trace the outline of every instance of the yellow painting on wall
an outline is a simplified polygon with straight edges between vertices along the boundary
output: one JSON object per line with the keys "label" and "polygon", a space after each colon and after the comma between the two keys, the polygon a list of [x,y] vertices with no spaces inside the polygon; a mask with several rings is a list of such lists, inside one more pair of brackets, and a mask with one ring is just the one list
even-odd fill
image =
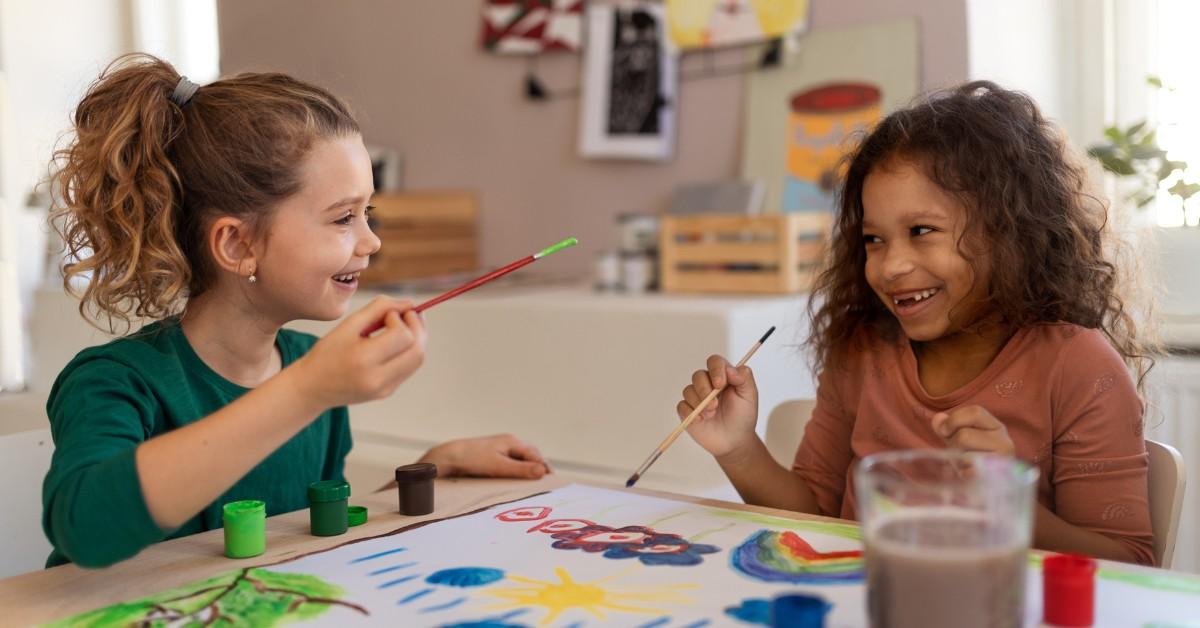
{"label": "yellow painting on wall", "polygon": [[736,45],[777,38],[786,35],[801,32],[807,28],[808,0],[666,0],[667,28],[673,43],[682,50]]}

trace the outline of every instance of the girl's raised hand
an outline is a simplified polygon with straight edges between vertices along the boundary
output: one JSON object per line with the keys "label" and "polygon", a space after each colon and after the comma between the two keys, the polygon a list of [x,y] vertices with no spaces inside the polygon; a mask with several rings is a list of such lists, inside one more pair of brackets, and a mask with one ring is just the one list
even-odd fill
{"label": "girl's raised hand", "polygon": [[977,405],[968,405],[950,411],[935,414],[930,421],[936,434],[942,438],[949,447],[970,451],[978,451],[1013,456],[1015,452],[1015,446],[1004,424],[982,407]]}
{"label": "girl's raised hand", "polygon": [[[360,310],[350,315],[320,340],[299,360],[288,369],[297,369],[305,394],[312,394],[323,408],[352,404],[387,397],[422,365],[425,353],[426,331],[420,315],[413,311],[411,302],[382,296],[378,296]],[[382,320],[384,329],[368,337],[363,336],[364,332]]]}
{"label": "girl's raised hand", "polygon": [[681,420],[685,419],[713,389],[725,388],[706,407],[688,428],[689,434],[712,455],[719,458],[739,450],[756,439],[755,428],[758,409],[757,389],[752,371],[747,365],[735,369],[726,359],[718,355],[708,357],[706,370],[697,370],[692,377],[692,383],[682,390],[683,399],[677,404],[677,414]]}

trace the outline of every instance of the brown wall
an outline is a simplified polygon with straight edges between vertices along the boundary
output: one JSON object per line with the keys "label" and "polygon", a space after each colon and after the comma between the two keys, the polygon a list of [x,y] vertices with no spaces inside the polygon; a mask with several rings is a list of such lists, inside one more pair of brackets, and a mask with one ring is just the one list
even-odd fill
{"label": "brown wall", "polygon": [[[676,157],[665,163],[589,161],[577,157],[577,99],[537,103],[524,100],[520,87],[527,66],[525,59],[487,54],[478,48],[479,0],[219,0],[221,72],[279,70],[324,85],[349,101],[358,113],[368,142],[400,148],[405,160],[405,186],[411,189],[449,187],[478,189],[481,197],[482,261],[490,266],[504,263],[570,234],[581,238],[579,250],[556,260],[555,271],[587,272],[594,252],[615,246],[613,216],[622,212],[659,210],[677,183],[732,179],[739,170],[742,77],[730,76],[685,82],[681,85]],[[812,0],[811,26],[820,29],[901,16],[917,16],[921,28],[923,85],[928,87],[965,80],[967,73],[966,15],[965,0]],[[539,60],[539,74],[552,90],[578,86],[580,57],[573,54],[548,55]],[[684,71],[703,60],[694,56],[684,61]],[[718,62],[738,61],[737,57],[723,56]]]}

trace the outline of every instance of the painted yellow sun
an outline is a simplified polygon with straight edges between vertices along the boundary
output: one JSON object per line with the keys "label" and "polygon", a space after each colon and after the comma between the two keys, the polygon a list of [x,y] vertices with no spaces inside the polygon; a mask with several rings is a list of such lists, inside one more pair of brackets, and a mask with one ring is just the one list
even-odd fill
{"label": "painted yellow sun", "polygon": [[694,598],[681,594],[681,590],[696,589],[700,585],[688,584],[662,585],[614,588],[601,585],[622,575],[618,574],[590,582],[576,582],[563,568],[555,568],[559,582],[550,582],[510,575],[505,579],[529,585],[490,589],[486,593],[508,601],[495,608],[510,609],[537,606],[545,608],[549,614],[542,620],[541,625],[550,624],[564,612],[574,609],[581,609],[601,620],[606,619],[605,611],[658,615],[668,614],[670,610],[640,606],[640,604],[686,604],[694,602]]}

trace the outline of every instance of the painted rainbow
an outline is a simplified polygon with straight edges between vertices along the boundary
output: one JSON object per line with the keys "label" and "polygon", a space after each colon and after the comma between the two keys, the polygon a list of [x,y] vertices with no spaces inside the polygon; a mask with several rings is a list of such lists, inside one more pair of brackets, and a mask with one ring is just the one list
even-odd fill
{"label": "painted rainbow", "polygon": [[731,564],[735,570],[753,579],[766,582],[780,582],[794,584],[825,584],[856,583],[863,581],[863,553],[859,550],[849,551],[819,552],[793,531],[776,532],[769,530],[760,530],[731,552]]}

